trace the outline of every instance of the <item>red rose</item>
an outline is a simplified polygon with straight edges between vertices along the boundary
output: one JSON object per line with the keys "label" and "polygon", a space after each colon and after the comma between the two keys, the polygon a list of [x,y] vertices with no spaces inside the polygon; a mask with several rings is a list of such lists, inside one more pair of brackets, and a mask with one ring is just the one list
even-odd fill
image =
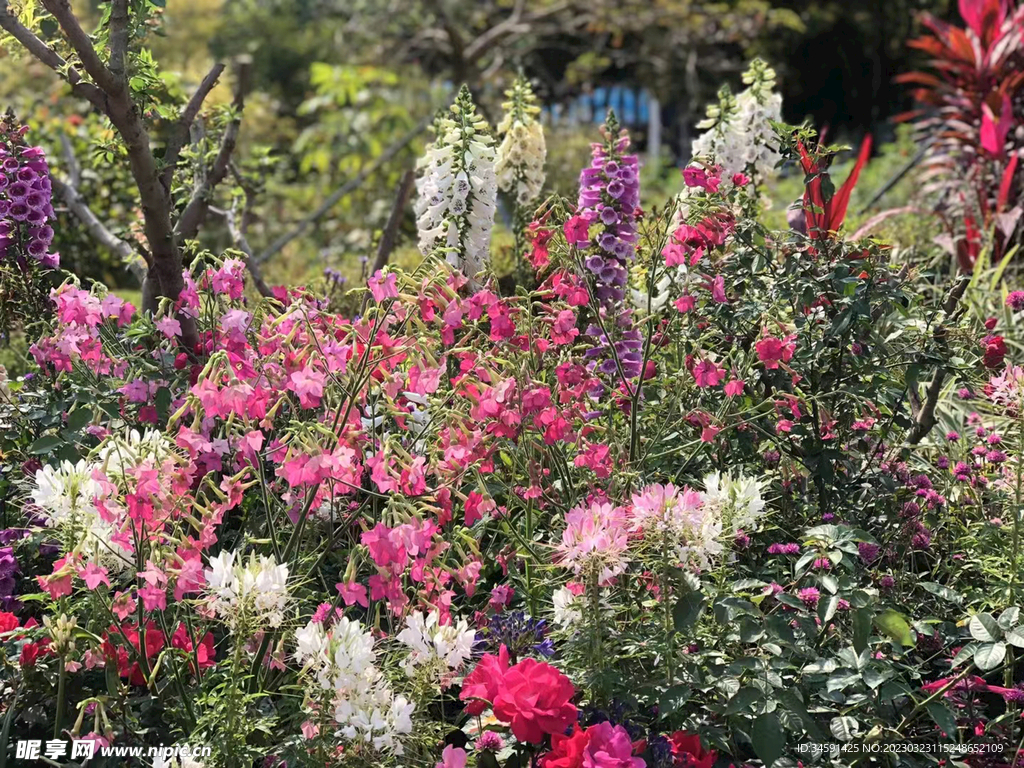
{"label": "red rose", "polygon": [[682,731],[678,731],[670,736],[674,765],[679,766],[686,766],[686,768],[712,768],[717,756],[716,752],[712,750],[704,750],[699,735],[686,733]]}
{"label": "red rose", "polygon": [[541,757],[539,763],[541,768],[582,768],[584,753],[590,741],[590,735],[577,725],[569,737],[562,734],[552,734],[552,748],[551,752]]}
{"label": "red rose", "polygon": [[475,716],[480,715],[488,707],[488,703],[494,701],[499,693],[504,675],[509,667],[509,656],[507,648],[503,643],[500,648],[499,655],[485,654],[471,673],[464,680],[459,700],[465,701],[474,699],[465,705],[465,711],[468,715]]}
{"label": "red rose", "polygon": [[577,709],[570,701],[575,694],[575,690],[570,680],[551,665],[531,659],[525,659],[509,669],[501,680],[500,691],[494,702],[494,714],[500,721],[511,724],[512,732],[519,741],[539,744],[545,735],[562,733],[577,720]]}

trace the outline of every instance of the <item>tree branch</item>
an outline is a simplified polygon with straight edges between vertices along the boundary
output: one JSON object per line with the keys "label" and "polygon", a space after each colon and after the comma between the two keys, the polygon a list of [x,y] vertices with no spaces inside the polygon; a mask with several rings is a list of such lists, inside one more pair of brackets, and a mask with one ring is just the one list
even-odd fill
{"label": "tree branch", "polygon": [[410,143],[431,123],[432,116],[427,116],[406,134],[397,140],[387,148],[355,177],[344,184],[327,198],[314,212],[304,219],[293,229],[280,237],[256,257],[256,264],[262,264],[278,253],[291,242],[302,235],[314,224],[327,213],[344,197],[359,188],[362,184]]}
{"label": "tree branch", "polygon": [[393,205],[379,242],[376,257],[370,275],[374,274],[385,266],[397,242],[398,233],[404,212],[414,189],[415,174],[414,170],[407,170],[403,175],[397,188]]}
{"label": "tree branch", "polygon": [[129,22],[128,0],[112,0],[109,21],[109,43],[110,47],[109,68],[112,75],[122,88],[127,88],[126,58],[129,40],[128,30]]}
{"label": "tree branch", "polygon": [[189,202],[175,226],[175,235],[179,242],[194,239],[208,212],[211,194],[227,175],[229,162],[236,145],[240,129],[246,94],[248,90],[251,70],[251,60],[246,59],[239,62],[234,100],[232,105],[233,115],[223,134],[219,151],[210,169],[202,183],[195,188]]}
{"label": "tree branch", "polygon": [[86,98],[96,107],[101,110],[105,110],[105,96],[97,86],[84,80],[81,74],[53,49],[20,22],[17,17],[10,13],[8,0],[0,0],[0,27],[13,36],[31,55],[65,79],[72,87],[73,92]]}
{"label": "tree branch", "polygon": [[69,0],[42,0],[42,4],[58,23],[82,63],[83,67],[100,89],[111,95],[120,92],[125,84],[121,83],[99,57],[91,38],[82,28],[71,7]]}
{"label": "tree branch", "polygon": [[225,64],[217,61],[203,79],[183,110],[166,147],[163,159],[164,167],[161,180],[166,188],[170,189],[175,168],[182,149],[188,141],[191,127],[199,112],[205,100],[218,81],[225,68]]}

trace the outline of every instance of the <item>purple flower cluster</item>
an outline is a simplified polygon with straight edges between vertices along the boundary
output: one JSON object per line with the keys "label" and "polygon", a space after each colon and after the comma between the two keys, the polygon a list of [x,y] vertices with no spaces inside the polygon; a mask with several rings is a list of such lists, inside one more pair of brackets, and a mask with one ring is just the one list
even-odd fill
{"label": "purple flower cluster", "polygon": [[[605,328],[593,323],[586,332],[598,341],[588,353],[589,359],[603,359],[598,368],[603,373],[616,374],[620,365],[627,378],[638,376],[642,365],[642,336],[634,327],[631,310],[624,306],[628,279],[628,267],[634,258],[637,237],[635,222],[639,209],[639,165],[637,155],[626,153],[631,144],[625,130],[620,131],[614,113],[610,113],[604,129],[605,142],[592,144],[592,163],[580,173],[579,213],[597,233],[592,240],[584,266],[594,275],[595,291]],[[609,355],[607,351],[610,345],[614,347],[615,355]]]}
{"label": "purple flower cluster", "polygon": [[0,555],[0,610],[11,611],[19,605],[16,596],[16,576],[19,572],[19,566],[13,551],[12,543],[22,538],[27,532],[20,529],[9,529],[0,531]]}
{"label": "purple flower cluster", "polygon": [[23,139],[28,127],[16,124],[8,117],[0,120],[0,259],[13,258],[24,268],[29,256],[44,267],[54,268],[59,265],[59,254],[49,252],[55,232],[48,223],[54,215],[51,199],[51,183],[47,161],[41,148],[28,146]]}

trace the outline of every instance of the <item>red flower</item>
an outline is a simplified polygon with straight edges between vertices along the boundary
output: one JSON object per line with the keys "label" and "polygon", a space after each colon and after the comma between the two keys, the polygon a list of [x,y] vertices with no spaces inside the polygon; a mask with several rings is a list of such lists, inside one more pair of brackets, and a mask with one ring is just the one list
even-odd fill
{"label": "red flower", "polygon": [[[215,665],[215,653],[212,633],[207,632],[198,646],[195,650],[200,669],[204,669]],[[172,637],[171,646],[185,651],[190,654],[193,650],[193,643],[184,622],[179,624]],[[190,668],[194,673],[194,665],[190,663]]]}
{"label": "red flower", "polygon": [[16,616],[12,613],[4,612],[0,612],[0,634],[8,632],[18,627],[19,626],[19,622]]}
{"label": "red flower", "polygon": [[577,718],[577,711],[571,700],[576,692],[570,680],[551,665],[531,659],[525,659],[509,669],[501,680],[500,691],[494,701],[494,714],[500,721],[511,724],[512,732],[519,741],[539,744],[547,734],[563,733]]}
{"label": "red flower", "polygon": [[499,693],[503,678],[509,667],[509,656],[507,648],[503,643],[500,648],[499,655],[485,654],[475,668],[464,680],[459,700],[466,701],[472,698],[465,706],[465,713],[472,716],[480,715],[488,706],[488,702],[493,702]]}
{"label": "red flower", "polygon": [[991,335],[983,338],[981,343],[984,348],[983,362],[984,366],[990,369],[996,369],[1002,367],[1007,350],[1003,336]]}
{"label": "red flower", "polygon": [[704,750],[699,735],[686,733],[682,731],[678,731],[670,736],[674,765],[683,768],[712,768],[717,756],[716,752],[712,750]]}
{"label": "red flower", "polygon": [[590,734],[582,729],[577,725],[569,736],[558,733],[553,735],[551,740],[552,748],[551,752],[541,757],[539,763],[541,768],[582,768],[584,753],[590,741]]}

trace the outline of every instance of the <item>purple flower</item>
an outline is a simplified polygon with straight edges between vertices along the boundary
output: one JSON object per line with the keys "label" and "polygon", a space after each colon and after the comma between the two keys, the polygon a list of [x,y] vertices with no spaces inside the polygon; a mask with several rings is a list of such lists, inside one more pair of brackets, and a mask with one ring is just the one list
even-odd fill
{"label": "purple flower", "polygon": [[814,587],[809,587],[799,590],[798,597],[804,604],[808,608],[814,608],[817,604],[820,597],[820,593],[818,589]]}
{"label": "purple flower", "polygon": [[858,552],[861,560],[867,564],[871,563],[877,559],[880,548],[879,545],[868,542],[860,542],[858,545]]}

